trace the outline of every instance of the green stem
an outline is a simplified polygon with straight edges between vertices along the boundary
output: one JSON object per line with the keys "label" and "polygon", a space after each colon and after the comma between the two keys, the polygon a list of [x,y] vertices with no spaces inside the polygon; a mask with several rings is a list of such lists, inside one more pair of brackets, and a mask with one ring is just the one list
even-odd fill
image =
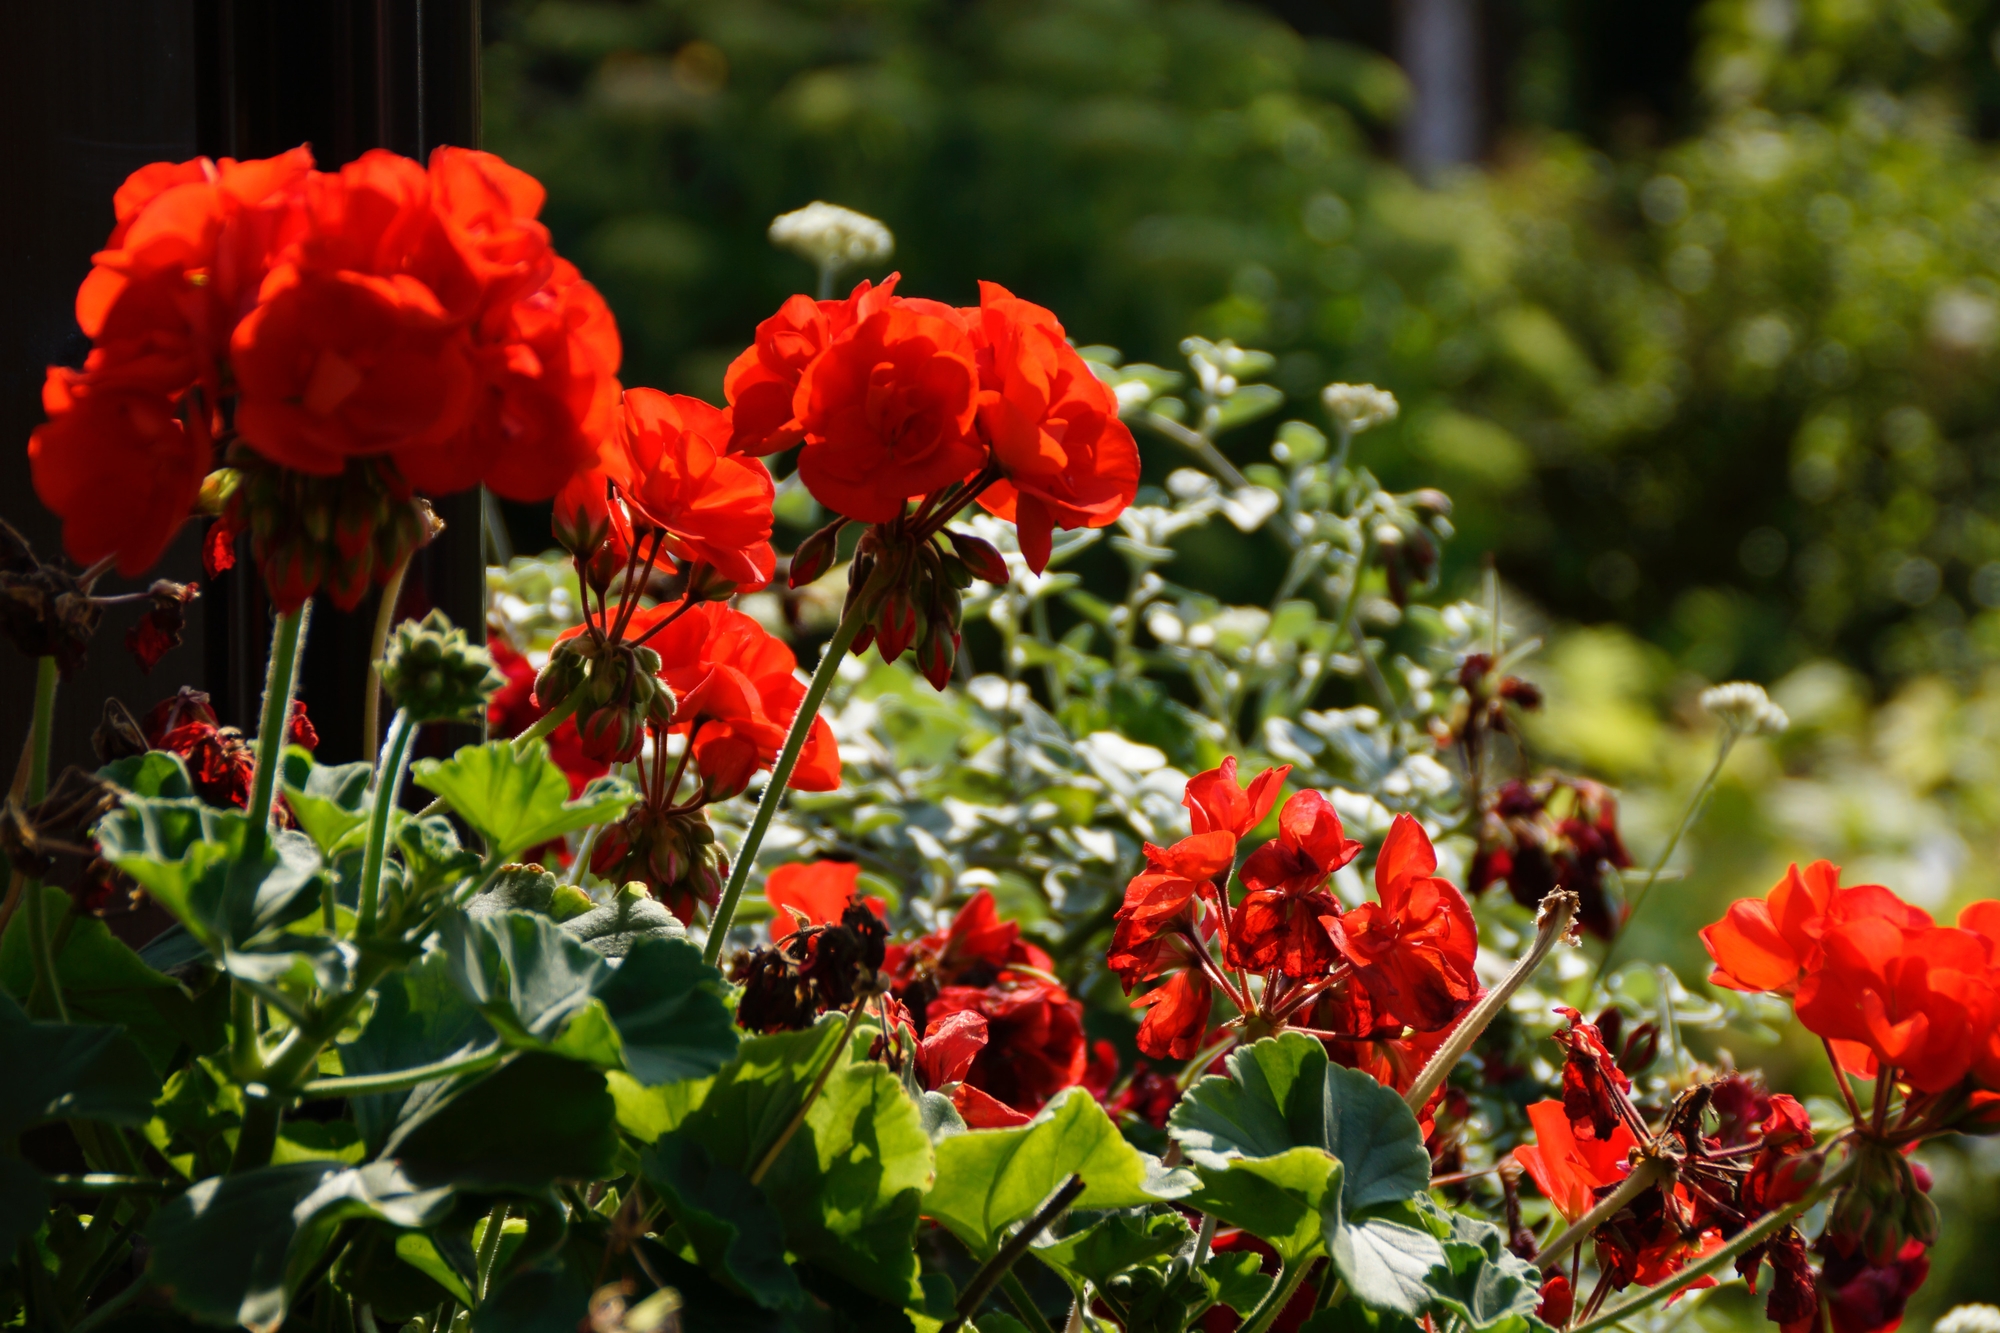
{"label": "green stem", "polygon": [[[26,880],[22,887],[25,926],[29,933],[34,978],[27,1007],[30,1013],[37,1011],[37,998],[46,993],[59,1020],[66,1023],[69,1019],[49,934],[42,882],[37,878]],[[46,796],[52,739],[53,709],[60,673],[54,656],[39,657],[29,745],[29,770],[24,805],[33,806]]]}
{"label": "green stem", "polygon": [[390,816],[398,802],[411,742],[419,726],[405,709],[398,709],[390,725],[384,760],[378,770],[375,794],[365,841],[356,931],[357,938],[371,938],[378,918],[382,875]]}
{"label": "green stem", "polygon": [[438,1079],[490,1069],[502,1061],[506,1053],[495,1049],[480,1055],[456,1057],[388,1073],[334,1077],[312,1080],[298,1090],[302,1099],[320,1099],[342,1097],[357,1097],[403,1090]]}
{"label": "green stem", "polygon": [[245,1090],[244,1105],[239,1133],[228,1174],[234,1175],[257,1169],[267,1164],[274,1152],[282,1117],[282,1106],[277,1096],[265,1088],[258,1091]]}
{"label": "green stem", "polygon": [[1855,1170],[1855,1158],[1851,1156],[1840,1168],[1828,1175],[1801,1198],[1762,1219],[1718,1249],[1685,1266],[1666,1281],[1649,1289],[1581,1324],[1572,1327],[1568,1333],[1593,1333],[1612,1327],[1644,1309],[1674,1295],[1707,1276],[1733,1264],[1740,1255],[1757,1247],[1842,1185]]}
{"label": "green stem", "polygon": [[523,751],[536,740],[546,737],[578,710],[583,698],[581,687],[572,690],[569,696],[536,721],[533,725],[514,738],[512,742],[514,750],[518,753]]}
{"label": "green stem", "polygon": [[833,1070],[842,1060],[852,1042],[854,1031],[866,1007],[865,1002],[857,999],[850,1010],[841,1038],[820,1070],[795,1113],[760,1159],[748,1179],[752,1186],[758,1185],[802,1124],[811,1107],[824,1088]]}
{"label": "green stem", "polygon": [[142,1278],[135,1278],[124,1288],[72,1327],[69,1333],[89,1333],[108,1324],[129,1304],[151,1288],[151,1284]]}
{"label": "green stem", "polygon": [[406,555],[397,565],[381,592],[370,642],[363,720],[363,759],[372,764],[377,760],[381,743],[380,708],[382,695],[380,669],[411,558]]}
{"label": "green stem", "polygon": [[44,1177],[42,1182],[54,1193],[68,1197],[92,1197],[134,1194],[147,1195],[161,1195],[177,1193],[186,1187],[184,1182],[164,1180],[148,1176],[92,1172],[79,1175],[60,1175]]}
{"label": "green stem", "polygon": [[1606,974],[1611,962],[1648,895],[1680,841],[1696,817],[1715,783],[1740,734],[1735,727],[1726,725],[1715,758],[1703,781],[1692,796],[1672,834],[1655,860],[1646,878],[1636,893],[1617,932],[1609,942],[1591,981],[1593,993]]}
{"label": "green stem", "polygon": [[255,767],[247,812],[249,820],[243,861],[253,865],[260,861],[265,849],[277,775],[281,765],[298,673],[299,651],[310,609],[310,602],[293,611],[279,614],[274,629],[263,707],[257,739]]}
{"label": "green stem", "polygon": [[1538,934],[1531,948],[1500,983],[1486,994],[1476,1006],[1453,1028],[1444,1045],[1433,1054],[1404,1099],[1413,1112],[1419,1113],[1485,1028],[1503,1010],[1511,997],[1537,970],[1557,941],[1566,935],[1578,909],[1579,900],[1572,891],[1557,889],[1546,895],[1538,908]]}
{"label": "green stem", "polygon": [[1608,1195],[1587,1211],[1544,1247],[1534,1261],[1545,1272],[1558,1263],[1571,1246],[1577,1244],[1649,1189],[1673,1175],[1671,1165],[1661,1158],[1649,1157],[1638,1162],[1627,1177]]}
{"label": "green stem", "polygon": [[1031,1295],[1018,1276],[1011,1269],[1000,1276],[1000,1285],[1011,1303],[1033,1333],[1055,1333],[1046,1318],[1035,1304]]}
{"label": "green stem", "polygon": [[777,810],[808,735],[848,649],[876,607],[872,588],[864,587],[847,610],[826,647],[810,681],[736,857],[731,874],[715,912],[704,950],[704,962],[716,966],[757,852]]}
{"label": "green stem", "polygon": [[488,1217],[477,1254],[475,1302],[482,1306],[489,1295],[498,1258],[501,1241],[510,1210],[506,1201],[495,1205]]}
{"label": "green stem", "polygon": [[1063,1213],[1085,1189],[1085,1183],[1080,1175],[1071,1174],[1066,1181],[1022,1227],[982,1265],[959,1295],[954,1307],[954,1317],[943,1325],[939,1333],[957,1333],[979,1309],[995,1287],[1009,1274],[1012,1267],[1029,1249],[1034,1239]]}

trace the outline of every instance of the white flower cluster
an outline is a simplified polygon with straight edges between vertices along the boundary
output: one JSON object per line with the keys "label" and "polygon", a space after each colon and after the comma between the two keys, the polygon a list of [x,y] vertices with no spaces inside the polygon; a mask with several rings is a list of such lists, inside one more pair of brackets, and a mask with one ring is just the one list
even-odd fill
{"label": "white flower cluster", "polygon": [[882,222],[850,209],[817,200],[802,208],[779,216],[771,222],[768,234],[772,244],[791,251],[826,269],[883,261],[894,252],[894,236]]}
{"label": "white flower cluster", "polygon": [[1989,1304],[1965,1304],[1952,1308],[1934,1324],[1934,1333],[2000,1333],[2000,1306]]}
{"label": "white flower cluster", "polygon": [[1699,697],[1700,706],[1724,725],[1743,735],[1772,735],[1786,731],[1790,721],[1784,710],[1770,700],[1764,689],[1755,683],[1738,681],[1722,684],[1704,691]]}
{"label": "white flower cluster", "polygon": [[1354,435],[1395,419],[1399,413],[1399,404],[1391,392],[1366,384],[1333,383],[1325,387],[1322,394],[1324,405],[1331,416]]}

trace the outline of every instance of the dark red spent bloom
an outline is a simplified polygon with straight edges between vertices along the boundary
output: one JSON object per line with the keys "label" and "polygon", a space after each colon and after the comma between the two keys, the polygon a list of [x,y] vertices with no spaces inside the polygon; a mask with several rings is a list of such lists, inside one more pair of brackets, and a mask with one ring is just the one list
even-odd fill
{"label": "dark red spent bloom", "polygon": [[128,632],[124,642],[144,672],[148,675],[166,653],[181,643],[186,624],[187,608],[200,594],[200,585],[196,583],[178,584],[161,578],[150,586],[148,611]]}
{"label": "dark red spent bloom", "polygon": [[1604,1044],[1600,1030],[1574,1009],[1559,1006],[1557,1010],[1569,1020],[1570,1028],[1557,1030],[1552,1036],[1566,1051],[1563,1079],[1563,1106],[1572,1123],[1580,1128],[1588,1125],[1588,1136],[1608,1142],[1618,1126],[1628,1123],[1624,1109],[1629,1099],[1631,1080],[1619,1067]]}
{"label": "dark red spent bloom", "polygon": [[1346,838],[1338,814],[1322,794],[1308,791],[1293,796],[1281,810],[1279,836],[1256,850],[1244,863],[1240,876],[1247,891],[1232,920],[1226,955],[1232,966],[1261,971],[1275,966],[1293,978],[1323,975],[1341,956],[1324,922],[1340,913],[1339,903],[1324,887],[1332,874],[1358,856],[1362,844]]}
{"label": "dark red spent bloom", "polygon": [[1181,1095],[1181,1089],[1174,1078],[1140,1061],[1132,1077],[1112,1100],[1107,1109],[1114,1119],[1130,1116],[1162,1130],[1166,1127],[1170,1116]]}
{"label": "dark red spent bloom", "polygon": [[1365,904],[1324,923],[1341,952],[1353,966],[1377,1009],[1422,1032],[1448,1028],[1481,994],[1474,971],[1478,934],[1469,908],[1455,886],[1435,875],[1436,853],[1420,822],[1404,813],[1396,817],[1374,867],[1378,902]]}
{"label": "dark red spent bloom", "polygon": [[1536,907],[1549,891],[1560,886],[1578,894],[1580,905],[1579,922],[1584,930],[1606,939],[1617,931],[1621,918],[1606,889],[1605,868],[1627,869],[1632,863],[1618,830],[1616,797],[1609,788],[1593,781],[1564,774],[1553,774],[1533,780],[1510,780],[1493,789],[1481,825],[1480,847],[1469,876],[1468,892],[1475,894],[1504,880],[1512,897],[1526,907]]}
{"label": "dark red spent bloom", "polygon": [[[1894,1257],[1879,1265],[1868,1262],[1860,1247],[1849,1249],[1823,1238],[1819,1245],[1823,1255],[1819,1284],[1819,1305],[1824,1307],[1835,1333],[1893,1333],[1900,1325],[1907,1301],[1928,1277],[1930,1265],[1928,1248],[1919,1241],[1909,1240]],[[1785,1333],[1807,1333],[1817,1326],[1818,1308],[1808,1316],[1785,1326]]]}

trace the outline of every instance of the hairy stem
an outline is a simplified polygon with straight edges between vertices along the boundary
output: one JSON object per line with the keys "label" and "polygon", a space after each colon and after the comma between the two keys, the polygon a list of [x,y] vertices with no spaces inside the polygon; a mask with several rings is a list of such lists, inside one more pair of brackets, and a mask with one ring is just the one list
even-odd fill
{"label": "hairy stem", "polygon": [[297,681],[300,648],[310,609],[309,602],[292,611],[279,614],[275,622],[264,701],[257,740],[254,774],[247,812],[249,823],[245,844],[245,863],[254,864],[261,860],[266,844],[277,775],[285,746],[291,705]]}
{"label": "hairy stem", "polygon": [[1650,1157],[1640,1160],[1620,1185],[1548,1243],[1536,1258],[1536,1265],[1545,1271],[1553,1267],[1569,1249],[1623,1209],[1644,1192],[1672,1174],[1672,1167],[1664,1159]]}
{"label": "hairy stem", "polygon": [[1492,1020],[1502,1011],[1513,994],[1535,973],[1557,941],[1567,933],[1580,904],[1574,892],[1558,889],[1545,896],[1538,909],[1538,931],[1533,945],[1497,987],[1493,988],[1458,1024],[1423,1069],[1404,1100],[1414,1112],[1419,1112]]}
{"label": "hairy stem", "polygon": [[1673,832],[1654,861],[1647,876],[1633,897],[1617,933],[1608,943],[1591,982],[1591,991],[1595,990],[1606,974],[1611,962],[1648,895],[1684,835],[1700,811],[1717,780],[1720,772],[1741,734],[1734,726],[1725,726],[1714,761],[1703,780],[1689,800]]}
{"label": "hairy stem", "polygon": [[704,950],[704,962],[716,966],[758,849],[771,823],[812,726],[849,647],[875,609],[873,589],[864,587],[848,608],[825,649],[809,683],[731,869],[731,874],[712,920]]}
{"label": "hairy stem", "polygon": [[1072,1174],[1056,1192],[976,1273],[955,1303],[955,1316],[941,1328],[940,1333],[957,1333],[984,1302],[993,1289],[1027,1250],[1034,1239],[1064,1211],[1084,1191],[1085,1183],[1081,1176]]}
{"label": "hairy stem", "polygon": [[514,738],[512,744],[517,753],[523,751],[534,742],[550,734],[576,712],[582,701],[582,692],[580,686],[560,703],[546,713],[531,726]]}
{"label": "hairy stem", "polygon": [[[21,900],[35,975],[26,1008],[34,1014],[39,997],[46,994],[58,1019],[66,1023],[69,1019],[49,934],[43,887],[39,879],[28,879],[23,883]],[[47,655],[39,657],[28,753],[28,770],[24,804],[32,807],[46,796],[52,739],[53,711],[59,675],[56,658]]]}
{"label": "hairy stem", "polygon": [[455,1057],[388,1073],[334,1077],[312,1080],[299,1089],[300,1098],[307,1100],[346,1097],[357,1097],[404,1090],[432,1081],[462,1074],[479,1072],[495,1067],[505,1058],[506,1051],[494,1050],[479,1055]]}
{"label": "hairy stem", "polygon": [[381,592],[370,641],[363,716],[363,759],[372,765],[378,758],[382,735],[380,727],[381,683],[381,666],[411,558],[407,553],[396,567]]}
{"label": "hairy stem", "polygon": [[502,1237],[510,1211],[509,1203],[502,1202],[495,1205],[487,1219],[477,1254],[475,1302],[483,1305],[490,1294]]}
{"label": "hairy stem", "polygon": [[1702,1278],[1734,1264],[1740,1255],[1758,1246],[1844,1184],[1856,1166],[1852,1156],[1837,1170],[1830,1173],[1799,1199],[1750,1226],[1722,1247],[1683,1267],[1670,1278],[1572,1328],[1568,1333],[1596,1333],[1629,1319],[1633,1315],[1688,1288]]}
{"label": "hairy stem", "polygon": [[400,708],[391,721],[384,760],[378,770],[375,794],[365,841],[356,932],[358,938],[368,938],[375,931],[379,910],[381,884],[390,816],[398,802],[411,742],[419,727],[406,710]]}

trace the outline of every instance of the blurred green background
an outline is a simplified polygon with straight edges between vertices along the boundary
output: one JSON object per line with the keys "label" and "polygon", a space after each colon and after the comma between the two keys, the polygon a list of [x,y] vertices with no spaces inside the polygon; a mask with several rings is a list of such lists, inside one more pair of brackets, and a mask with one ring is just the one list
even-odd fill
{"label": "blurred green background", "polygon": [[[1731,897],[1765,890],[1790,858],[1831,857],[1939,912],[2000,888],[2000,400],[1993,383],[2000,325],[2000,3],[1993,0],[1402,0],[1270,0],[496,0],[488,12],[487,144],[546,181],[557,242],[607,294],[626,338],[626,381],[719,398],[722,372],[762,318],[815,275],[764,240],[771,216],[821,198],[877,215],[895,231],[905,291],[967,303],[984,277],[1057,309],[1075,339],[1169,366],[1190,332],[1269,349],[1299,415],[1328,380],[1375,381],[1400,396],[1402,419],[1364,438],[1361,457],[1392,486],[1441,485],[1457,502],[1446,579],[1468,587],[1489,551],[1509,591],[1510,613],[1548,638],[1531,672],[1549,691],[1535,755],[1620,784],[1634,850],[1649,861],[1714,752],[1692,696],[1707,682],[1743,676],[1771,683],[1793,730],[1739,748],[1670,881],[1624,948],[1698,978],[1706,968],[1693,933]],[[1957,1300],[2000,1299],[2000,1161],[1972,1144],[1936,1160],[1954,1218],[1911,1326]],[[1250,540],[1173,571],[1228,600],[1267,600],[1286,554]],[[1424,74],[1421,25],[1455,13],[1472,23],[1462,60]],[[1265,456],[1269,425],[1225,438],[1239,464]],[[1424,129],[1457,123],[1460,151],[1423,155]],[[1146,438],[1150,479],[1187,460]],[[1785,1071],[1787,1047],[1736,1055]]]}

